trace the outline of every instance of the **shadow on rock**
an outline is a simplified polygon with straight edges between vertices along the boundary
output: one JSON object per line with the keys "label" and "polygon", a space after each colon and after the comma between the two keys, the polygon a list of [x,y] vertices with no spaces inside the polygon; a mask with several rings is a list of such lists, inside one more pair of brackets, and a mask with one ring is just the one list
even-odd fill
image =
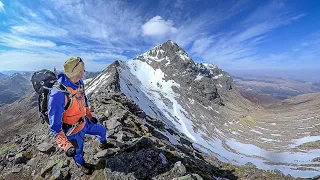
{"label": "shadow on rock", "polygon": [[121,180],[128,179],[145,179],[164,180],[177,178],[180,179],[196,179],[194,180],[208,179],[212,180],[216,177],[222,177],[230,179],[239,179],[230,171],[226,171],[219,168],[202,159],[176,151],[171,151],[167,149],[154,146],[151,139],[147,137],[142,137],[142,138],[129,147],[125,149],[120,153],[108,158],[102,158],[96,166],[96,169],[101,169],[105,167],[105,179]]}

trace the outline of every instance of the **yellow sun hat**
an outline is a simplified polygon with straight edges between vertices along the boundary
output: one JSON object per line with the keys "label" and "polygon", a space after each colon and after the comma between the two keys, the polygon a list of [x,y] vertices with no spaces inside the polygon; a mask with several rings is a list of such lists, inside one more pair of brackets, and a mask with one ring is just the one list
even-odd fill
{"label": "yellow sun hat", "polygon": [[67,76],[69,78],[76,76],[77,74],[83,70],[84,70],[84,64],[83,60],[79,57],[75,58],[77,57],[70,57],[64,64],[64,72]]}

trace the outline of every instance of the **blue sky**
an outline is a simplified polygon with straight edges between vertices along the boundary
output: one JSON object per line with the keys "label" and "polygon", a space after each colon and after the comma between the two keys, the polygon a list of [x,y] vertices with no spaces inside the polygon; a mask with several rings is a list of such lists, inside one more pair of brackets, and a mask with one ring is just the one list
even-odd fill
{"label": "blue sky", "polygon": [[87,71],[102,70],[115,60],[126,60],[131,59],[157,45],[170,39],[182,46],[195,62],[213,63],[224,69],[320,69],[320,1],[314,0],[265,1],[249,0],[234,1],[208,0],[131,0],[125,1],[121,0],[34,0],[30,1],[20,0],[0,0],[0,70],[33,70],[45,68],[52,69],[53,65],[59,69],[63,69],[63,62],[71,56],[81,56],[85,61]]}

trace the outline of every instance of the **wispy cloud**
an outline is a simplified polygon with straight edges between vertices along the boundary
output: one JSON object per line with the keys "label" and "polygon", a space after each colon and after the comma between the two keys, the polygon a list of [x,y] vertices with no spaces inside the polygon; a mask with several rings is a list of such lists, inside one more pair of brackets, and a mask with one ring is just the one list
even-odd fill
{"label": "wispy cloud", "polygon": [[[71,1],[57,0],[41,1],[41,7],[34,6],[35,1],[28,2],[12,0],[5,4],[5,13],[1,13],[5,18],[0,27],[0,48],[10,49],[0,51],[1,58],[12,59],[26,59],[31,62],[40,63],[41,57],[45,56],[48,60],[50,54],[61,62],[70,56],[83,56],[88,62],[88,68],[97,68],[101,70],[109,63],[117,59],[128,59],[140,54],[152,47],[169,39],[174,40],[187,51],[193,59],[209,63],[214,63],[224,67],[255,67],[268,66],[273,63],[304,56],[310,58],[320,49],[317,38],[307,38],[299,41],[299,45],[288,47],[290,52],[274,52],[270,48],[261,50],[264,45],[270,45],[277,38],[273,33],[277,30],[309,16],[302,12],[293,12],[284,1],[266,1],[260,2],[248,0],[234,1],[196,1],[164,0],[157,3],[146,1],[139,3],[133,1],[111,0],[107,1],[101,0],[92,1],[75,0]],[[0,2],[0,12],[4,11],[4,5]],[[206,2],[212,6],[205,6]],[[52,63],[46,61],[51,67]]]}
{"label": "wispy cloud", "polygon": [[3,5],[2,1],[0,1],[0,12],[3,11],[4,11],[4,3]]}
{"label": "wispy cloud", "polygon": [[[262,43],[268,41],[267,34],[277,28],[287,25],[304,16],[303,14],[294,16],[295,15],[290,15],[290,12],[285,10],[283,3],[276,2],[272,2],[269,4],[259,8],[254,11],[241,21],[235,30],[220,32],[220,35],[213,38],[210,34],[199,39],[203,41],[199,47],[199,40],[194,41],[191,51],[195,56],[200,57],[205,61],[219,64],[231,68],[236,68],[261,67],[269,63],[268,61],[282,60],[290,57],[283,54],[271,54],[264,56],[259,55],[257,46]],[[251,66],[243,65],[251,63]]]}
{"label": "wispy cloud", "polygon": [[8,46],[14,48],[21,48],[26,49],[36,47],[55,47],[56,45],[55,43],[48,40],[43,40],[27,38],[23,38],[9,34],[0,33],[0,44],[4,46]]}

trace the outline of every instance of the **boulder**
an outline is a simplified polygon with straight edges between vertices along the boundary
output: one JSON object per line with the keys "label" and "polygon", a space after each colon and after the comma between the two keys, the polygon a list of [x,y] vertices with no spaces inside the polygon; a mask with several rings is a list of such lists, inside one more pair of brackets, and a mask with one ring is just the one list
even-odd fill
{"label": "boulder", "polygon": [[51,144],[44,142],[40,144],[37,148],[39,151],[46,154],[50,154],[50,153],[55,151],[55,147]]}

